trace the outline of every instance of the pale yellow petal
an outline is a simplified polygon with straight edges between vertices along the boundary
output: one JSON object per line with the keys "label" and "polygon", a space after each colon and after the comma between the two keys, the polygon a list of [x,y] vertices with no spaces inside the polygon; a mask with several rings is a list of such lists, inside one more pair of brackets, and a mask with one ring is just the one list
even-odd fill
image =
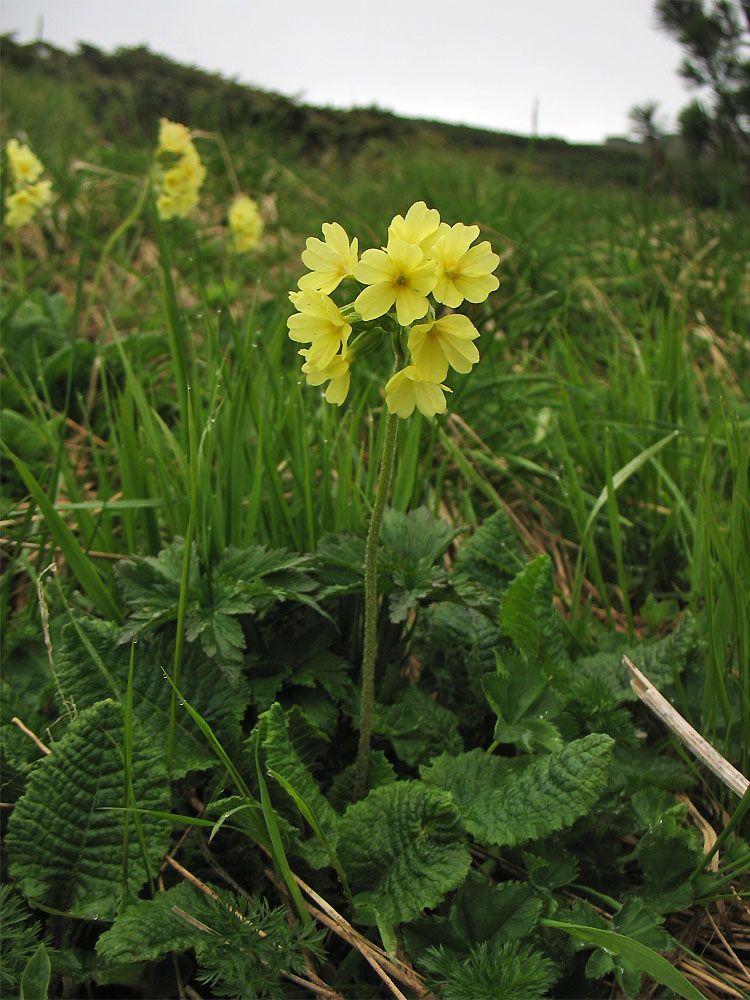
{"label": "pale yellow petal", "polygon": [[396,238],[421,247],[425,249],[433,240],[440,224],[439,212],[434,209],[428,209],[423,200],[412,205],[405,216],[397,215],[392,221],[388,229],[389,240]]}
{"label": "pale yellow petal", "polygon": [[464,298],[473,303],[478,303],[483,301],[494,291],[499,287],[499,280],[495,275],[472,276],[465,275],[457,276],[454,280],[454,284]]}
{"label": "pale yellow petal", "polygon": [[416,406],[425,417],[430,418],[434,416],[438,413],[444,413],[447,407],[447,402],[443,390],[443,386],[429,382],[423,381],[415,381],[414,386]]}
{"label": "pale yellow petal", "polygon": [[417,320],[425,316],[429,308],[429,303],[425,295],[408,285],[396,286],[395,295],[396,310],[398,322],[402,326],[407,327]]}
{"label": "pale yellow petal", "polygon": [[445,237],[445,251],[446,257],[457,260],[467,253],[472,242],[478,237],[480,230],[478,225],[467,226],[462,223],[456,223]]}
{"label": "pale yellow petal", "polygon": [[422,380],[439,383],[446,377],[449,365],[444,352],[436,338],[427,337],[421,349],[416,352],[411,349],[412,361],[415,372]]}
{"label": "pale yellow petal", "polygon": [[386,314],[396,301],[396,288],[389,282],[383,281],[370,285],[359,294],[354,303],[354,307],[365,322],[374,319]]}
{"label": "pale yellow petal", "polygon": [[425,416],[430,417],[445,411],[447,403],[444,394],[446,386],[421,379],[414,367],[410,365],[394,374],[386,385],[386,404],[389,411],[403,418],[410,416],[416,406]]}
{"label": "pale yellow petal", "polygon": [[402,369],[391,377],[385,387],[386,403],[389,412],[397,414],[401,418],[408,418],[414,410],[416,403],[414,384],[408,376],[407,369]]}
{"label": "pale yellow petal", "polygon": [[354,277],[359,281],[365,284],[373,284],[390,279],[394,272],[394,265],[388,254],[384,250],[376,249],[367,249],[362,255],[354,271]]}
{"label": "pale yellow petal", "polygon": [[385,253],[390,263],[391,271],[404,275],[411,274],[422,266],[432,266],[424,264],[424,254],[420,247],[397,238],[390,238]]}
{"label": "pale yellow petal", "polygon": [[[472,368],[480,359],[478,350],[472,342],[468,341],[451,341],[449,340],[442,343],[442,350],[448,364],[456,371],[462,374],[470,372]],[[441,380],[446,376],[443,373]]]}
{"label": "pale yellow petal", "polygon": [[462,257],[460,262],[461,272],[473,276],[479,276],[492,273],[498,265],[500,260],[499,256],[492,251],[490,242],[486,241],[469,249]]}
{"label": "pale yellow petal", "polygon": [[435,286],[432,292],[434,298],[437,302],[445,305],[451,308],[456,308],[463,302],[464,296],[457,288],[453,280],[442,271],[438,273]]}
{"label": "pale yellow petal", "polygon": [[342,374],[332,378],[326,390],[326,399],[329,403],[341,406],[345,400],[349,390],[350,384],[350,373],[347,366],[347,370]]}

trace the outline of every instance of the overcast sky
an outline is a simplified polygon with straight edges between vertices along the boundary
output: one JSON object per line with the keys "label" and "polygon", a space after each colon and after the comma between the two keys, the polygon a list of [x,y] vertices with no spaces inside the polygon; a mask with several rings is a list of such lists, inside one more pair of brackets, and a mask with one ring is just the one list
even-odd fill
{"label": "overcast sky", "polygon": [[518,134],[531,133],[535,107],[538,134],[582,142],[600,142],[608,135],[628,133],[630,107],[653,100],[660,104],[662,124],[669,127],[691,96],[676,72],[682,57],[681,46],[655,28],[652,0],[372,0],[360,4],[343,0],[7,0],[0,0],[0,31],[13,32],[21,43],[40,37],[72,52],[80,39],[109,52],[118,47],[145,44],[154,52],[314,104],[341,107],[376,105],[403,115],[466,123]]}

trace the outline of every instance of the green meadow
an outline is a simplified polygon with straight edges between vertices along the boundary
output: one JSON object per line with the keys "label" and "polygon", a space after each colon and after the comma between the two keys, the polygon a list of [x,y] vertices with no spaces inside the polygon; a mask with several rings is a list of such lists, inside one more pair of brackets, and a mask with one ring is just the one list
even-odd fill
{"label": "green meadow", "polygon": [[[52,199],[25,225],[2,227],[2,437],[0,621],[2,625],[2,990],[21,997],[328,997],[332,998],[743,997],[749,993],[750,644],[750,211],[718,168],[649,159],[638,147],[580,147],[399,118],[374,108],[348,112],[309,108],[134,49],[107,55],[85,45],[74,55],[4,37],[0,141],[29,144],[52,184]],[[394,368],[390,335],[374,341],[351,368],[351,388],[340,406],[307,381],[287,326],[307,240],[335,221],[365,250],[385,246],[390,221],[421,200],[449,224],[477,225],[499,259],[496,292],[460,307],[479,333],[474,370],[449,373],[446,412],[399,419],[393,476],[375,548],[366,543],[389,439],[385,386]],[[159,218],[153,179],[160,117],[186,125],[207,174],[188,218]],[[257,202],[264,230],[246,253],[234,250],[226,211],[240,192]],[[361,753],[364,634],[376,637],[369,752]],[[675,712],[712,747],[720,763],[712,768],[675,736]],[[629,660],[673,708],[659,714],[636,695]],[[377,575],[374,614],[366,610],[365,561]],[[6,205],[14,184],[4,155],[2,187]]]}

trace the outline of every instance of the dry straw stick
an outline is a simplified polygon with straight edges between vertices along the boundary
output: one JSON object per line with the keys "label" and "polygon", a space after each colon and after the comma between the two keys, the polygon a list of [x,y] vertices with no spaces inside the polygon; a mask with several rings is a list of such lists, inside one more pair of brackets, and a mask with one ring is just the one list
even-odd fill
{"label": "dry straw stick", "polygon": [[627,656],[623,656],[623,661],[631,674],[631,686],[636,694],[664,723],[694,755],[700,759],[718,778],[740,797],[744,795],[750,786],[748,779],[736,769],[685,720],[638,669]]}

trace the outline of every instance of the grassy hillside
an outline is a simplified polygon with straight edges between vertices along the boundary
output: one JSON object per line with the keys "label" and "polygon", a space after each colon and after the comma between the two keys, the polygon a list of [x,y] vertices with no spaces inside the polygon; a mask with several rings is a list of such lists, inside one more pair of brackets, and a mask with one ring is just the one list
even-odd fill
{"label": "grassy hillside", "polygon": [[[750,761],[750,258],[747,207],[707,209],[671,171],[631,151],[527,139],[362,110],[315,109],[172,63],[143,49],[69,54],[4,38],[0,141],[29,143],[52,183],[52,199],[25,225],[4,224],[2,236],[2,676],[3,990],[29,996],[607,997],[744,995],[750,991],[746,904],[750,866],[745,785]],[[422,200],[448,224],[477,225],[497,256],[498,289],[448,307],[435,297],[436,316],[464,316],[480,359],[447,372],[447,412],[390,418],[386,387],[395,366],[418,363],[414,323],[350,308],[363,292],[362,254],[385,245],[390,221]],[[357,345],[347,397],[336,406],[304,371],[288,327],[307,239],[335,220],[359,241],[354,273],[331,291],[325,315],[352,326],[335,358]],[[152,185],[160,117],[185,124],[207,173],[189,218],[161,219]],[[689,754],[632,691],[626,656],[725,759],[724,779]],[[258,202],[264,234],[249,253],[234,250],[226,209],[240,192]],[[394,431],[397,427],[393,479],[377,546],[366,543]],[[439,267],[435,230],[406,244],[416,267]],[[374,701],[368,724],[362,711],[371,635]],[[2,193],[6,204],[17,186],[5,156]],[[373,749],[363,754],[360,734],[370,725]]]}
{"label": "grassy hillside", "polygon": [[[286,155],[316,155],[335,147],[347,156],[372,140],[421,146],[425,144],[458,152],[481,151],[494,154],[501,171],[523,167],[531,144],[528,138],[464,126],[400,118],[374,107],[346,111],[308,106],[285,97],[229,81],[217,75],[178,64],[143,47],[127,49],[108,54],[83,43],[73,55],[40,42],[21,46],[6,35],[1,39],[7,124],[12,129],[25,126],[12,120],[21,107],[47,108],[47,115],[41,114],[39,125],[54,125],[47,96],[54,90],[56,98],[52,105],[58,112],[61,87],[72,105],[87,116],[98,139],[141,148],[151,142],[160,117],[195,123],[193,127],[240,138],[251,131],[280,147]],[[632,149],[572,145],[561,139],[537,139],[533,144],[538,170],[560,178],[639,183],[642,156],[637,146]],[[55,123],[58,137],[68,122],[64,119]],[[15,100],[16,87],[28,92],[23,100]]]}

